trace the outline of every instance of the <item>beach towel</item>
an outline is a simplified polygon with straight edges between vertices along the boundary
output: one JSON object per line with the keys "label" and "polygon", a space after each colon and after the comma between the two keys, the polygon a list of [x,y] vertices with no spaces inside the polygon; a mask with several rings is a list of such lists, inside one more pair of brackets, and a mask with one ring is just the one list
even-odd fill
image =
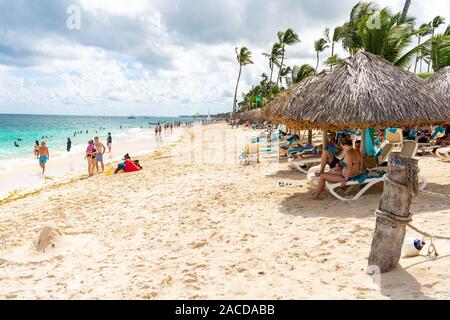
{"label": "beach towel", "polygon": [[374,146],[373,139],[375,130],[372,128],[368,128],[366,129],[365,130],[365,141],[366,155],[370,157],[376,155],[376,151]]}
{"label": "beach towel", "polygon": [[125,162],[125,172],[134,172],[142,170],[142,168],[141,168],[135,164],[132,160],[127,159]]}
{"label": "beach towel", "polygon": [[434,131],[434,132],[431,137],[430,140],[433,140],[438,134],[443,133],[447,130],[446,129],[440,126],[437,126]]}
{"label": "beach towel", "polygon": [[383,176],[387,173],[383,171],[381,172],[377,172],[363,173],[355,177],[349,179],[348,181],[354,181],[360,183],[358,184],[363,184],[367,179],[378,178],[384,177]]}
{"label": "beach towel", "polygon": [[312,144],[311,146],[310,144],[305,147],[298,148],[289,150],[287,153],[288,155],[302,152],[307,151],[315,151],[315,150],[312,146]]}

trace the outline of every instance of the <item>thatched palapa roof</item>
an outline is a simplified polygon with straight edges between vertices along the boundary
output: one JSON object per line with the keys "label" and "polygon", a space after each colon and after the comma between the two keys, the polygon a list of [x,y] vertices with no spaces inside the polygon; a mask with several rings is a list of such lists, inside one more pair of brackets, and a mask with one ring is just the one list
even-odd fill
{"label": "thatched palapa roof", "polygon": [[321,78],[327,74],[322,73],[318,75],[310,76],[295,84],[286,90],[281,92],[278,96],[263,109],[263,116],[270,121],[274,123],[281,123],[288,124],[290,120],[284,116],[285,112],[285,108],[287,108],[294,97],[298,95],[308,85],[313,83],[317,80]]}
{"label": "thatched palapa roof", "polygon": [[379,57],[361,50],[354,56],[346,60],[342,66],[330,73],[306,84],[292,96],[287,107],[283,108],[282,117],[285,123],[292,127],[300,129],[326,129],[330,130],[346,128],[393,127],[442,123],[450,121],[450,109],[440,97],[429,89],[426,82],[409,72],[399,68]]}
{"label": "thatched palapa roof", "polygon": [[436,93],[442,96],[442,97],[447,103],[447,105],[450,109],[450,66],[448,66],[440,70],[434,74],[431,78],[427,79],[427,83],[430,88]]}
{"label": "thatched palapa roof", "polygon": [[247,121],[259,121],[264,119],[260,108],[256,109],[253,109],[243,112],[237,114],[237,117],[242,120]]}

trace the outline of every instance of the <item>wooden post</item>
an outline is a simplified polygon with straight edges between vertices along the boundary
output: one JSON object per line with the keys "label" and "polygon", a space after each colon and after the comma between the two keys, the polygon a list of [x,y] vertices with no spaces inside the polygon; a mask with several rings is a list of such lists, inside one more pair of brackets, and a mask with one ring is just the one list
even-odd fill
{"label": "wooden post", "polygon": [[323,130],[323,134],[322,141],[323,149],[324,151],[327,147],[328,143],[328,138],[327,136],[328,132],[327,130]]}
{"label": "wooden post", "polygon": [[406,158],[392,154],[389,159],[388,170],[384,184],[384,189],[377,212],[376,225],[368,261],[369,266],[378,266],[381,273],[389,272],[395,268],[399,261],[406,231],[406,224],[410,216],[410,205],[413,197],[418,191],[418,160],[410,158]]}
{"label": "wooden post", "polygon": [[362,129],[361,136],[360,153],[362,158],[364,158],[366,155],[366,147],[365,138],[366,136],[365,129]]}
{"label": "wooden post", "polygon": [[308,143],[311,144],[312,144],[312,130],[308,130]]}

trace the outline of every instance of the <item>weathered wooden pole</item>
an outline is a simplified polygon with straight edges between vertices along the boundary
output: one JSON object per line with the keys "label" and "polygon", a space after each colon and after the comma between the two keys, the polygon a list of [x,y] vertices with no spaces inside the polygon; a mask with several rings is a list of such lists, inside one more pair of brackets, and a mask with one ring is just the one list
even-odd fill
{"label": "weathered wooden pole", "polygon": [[380,201],[379,208],[376,212],[376,225],[368,261],[369,266],[378,266],[381,273],[389,272],[396,267],[400,259],[402,247],[406,231],[406,224],[411,221],[410,208],[411,202],[413,198],[418,192],[418,160],[410,158],[406,158],[393,154],[389,157],[388,171],[385,177],[383,194]]}
{"label": "weathered wooden pole", "polygon": [[322,138],[323,150],[325,150],[327,148],[328,144],[328,132],[327,130],[323,130],[323,134],[322,132],[323,136]]}
{"label": "weathered wooden pole", "polygon": [[367,153],[366,152],[366,133],[365,129],[362,129],[361,135],[360,152],[360,153],[363,158],[365,157]]}
{"label": "weathered wooden pole", "polygon": [[312,130],[308,130],[308,144],[312,144]]}

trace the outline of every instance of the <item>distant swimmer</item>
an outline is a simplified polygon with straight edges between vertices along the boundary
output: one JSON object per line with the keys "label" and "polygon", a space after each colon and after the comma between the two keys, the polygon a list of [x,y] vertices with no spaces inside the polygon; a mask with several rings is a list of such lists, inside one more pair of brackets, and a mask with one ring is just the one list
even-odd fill
{"label": "distant swimmer", "polygon": [[72,144],[71,139],[69,138],[67,138],[67,152],[70,152]]}
{"label": "distant swimmer", "polygon": [[16,147],[20,147],[15,140],[14,145]]}
{"label": "distant swimmer", "polygon": [[108,152],[111,153],[112,145],[112,137],[110,132],[108,133],[107,142]]}
{"label": "distant swimmer", "polygon": [[39,154],[39,164],[42,169],[42,174],[46,173],[45,172],[45,169],[46,163],[49,159],[49,151],[45,141],[43,141],[42,140],[41,145],[38,150]]}

